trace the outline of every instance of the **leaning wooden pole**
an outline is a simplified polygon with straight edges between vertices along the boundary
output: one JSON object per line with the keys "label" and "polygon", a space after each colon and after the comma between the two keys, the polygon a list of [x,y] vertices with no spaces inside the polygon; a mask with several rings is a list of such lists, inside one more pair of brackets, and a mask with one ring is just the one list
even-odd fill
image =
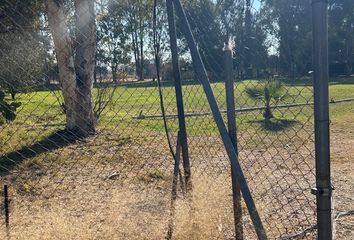
{"label": "leaning wooden pole", "polygon": [[266,233],[256,207],[249,188],[241,167],[233,144],[230,137],[223,119],[215,97],[204,65],[198,50],[185,13],[180,0],[173,0],[175,10],[180,22],[182,31],[187,41],[191,54],[194,65],[195,71],[199,81],[202,83],[204,90],[216,123],[225,148],[232,166],[235,170],[234,172],[235,176],[239,182],[242,193],[252,221],[255,228],[258,239],[267,239]]}

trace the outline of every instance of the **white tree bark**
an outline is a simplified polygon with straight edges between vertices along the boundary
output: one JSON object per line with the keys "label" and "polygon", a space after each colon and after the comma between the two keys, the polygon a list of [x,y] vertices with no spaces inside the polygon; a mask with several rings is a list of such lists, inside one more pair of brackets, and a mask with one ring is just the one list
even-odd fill
{"label": "white tree bark", "polygon": [[63,0],[45,0],[49,24],[53,37],[59,70],[59,79],[61,84],[66,112],[67,130],[76,132],[82,136],[86,136],[95,132],[96,120],[93,110],[92,97],[92,91],[94,79],[96,44],[96,28],[94,6],[94,0],[75,0],[75,15],[76,19],[75,26],[76,30],[75,55],[72,46],[72,42],[66,18]]}
{"label": "white tree bark", "polygon": [[76,80],[76,92],[77,102],[76,107],[77,119],[77,125],[80,126],[80,130],[85,134],[95,133],[96,118],[93,111],[92,96],[92,91],[94,79],[96,46],[96,27],[94,5],[94,0],[75,0],[76,33],[76,53],[75,58]]}
{"label": "white tree bark", "polygon": [[45,2],[49,24],[51,29],[52,34],[55,47],[56,56],[59,70],[59,78],[63,94],[66,114],[66,125],[68,130],[74,129],[76,125],[75,116],[75,109],[76,95],[75,90],[76,86],[75,81],[76,76],[74,62],[74,57],[72,48],[71,43],[71,39],[64,10],[64,6],[63,1],[59,0],[46,0]]}

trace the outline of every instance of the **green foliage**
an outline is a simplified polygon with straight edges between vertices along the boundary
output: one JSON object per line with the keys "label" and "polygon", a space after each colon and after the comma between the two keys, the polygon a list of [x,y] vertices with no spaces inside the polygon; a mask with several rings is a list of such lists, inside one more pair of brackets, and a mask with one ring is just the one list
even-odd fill
{"label": "green foliage", "polygon": [[14,32],[3,34],[1,36],[4,42],[0,43],[0,86],[8,91],[14,100],[16,93],[17,93],[26,89],[27,87],[32,86],[40,80],[43,74],[46,51],[42,49],[40,42],[30,33],[20,33]]}
{"label": "green foliage", "polygon": [[130,34],[127,33],[124,28],[124,19],[120,16],[112,9],[105,11],[102,9],[97,18],[97,51],[96,58],[97,70],[102,70],[105,66],[109,66],[113,77],[113,81],[119,81],[116,76],[122,66],[130,63],[131,59],[129,53],[131,50],[131,45],[129,44],[129,40]]}
{"label": "green foliage", "polygon": [[275,80],[267,80],[263,82],[259,82],[256,86],[246,88],[246,91],[249,96],[254,99],[260,99],[264,101],[265,102],[269,102],[273,99],[277,101],[282,100],[284,97],[284,86],[281,81]]}
{"label": "green foliage", "polygon": [[184,5],[187,16],[191,27],[193,32],[195,33],[194,36],[200,50],[201,56],[205,64],[206,69],[211,72],[218,74],[222,73],[223,68],[221,63],[223,62],[223,55],[222,50],[224,43],[225,38],[222,33],[221,23],[219,20],[220,13],[220,9],[216,2],[209,0],[203,1],[197,0],[192,1],[186,1]]}
{"label": "green foliage", "polygon": [[248,96],[256,100],[262,100],[265,104],[265,110],[263,114],[263,115],[265,119],[269,119],[274,117],[272,113],[270,104],[274,100],[275,104],[284,99],[286,95],[285,93],[285,89],[283,85],[280,81],[276,80],[267,80],[267,81],[259,83],[259,84],[251,87],[247,87],[245,92],[249,95]]}
{"label": "green foliage", "polygon": [[298,1],[288,0],[263,0],[264,3],[262,13],[267,23],[268,33],[275,37],[274,42],[277,46],[277,50],[280,72],[284,75],[286,75],[295,80],[296,76],[304,76],[312,67],[311,48],[312,50],[312,38],[311,31],[312,33],[311,6],[311,0],[302,0]]}
{"label": "green foliage", "polygon": [[[147,46],[149,37],[149,33],[151,30],[153,4],[153,0],[139,1],[141,0],[123,0],[119,1],[111,0],[107,0],[107,5],[106,6],[107,10],[103,11],[104,18],[102,29],[106,26],[108,27],[105,35],[110,38],[110,41],[118,41],[123,40],[119,43],[126,43],[126,46],[129,47],[129,54],[126,53],[127,49],[122,51],[122,55],[127,54],[127,57],[133,56],[134,58],[136,73],[140,80],[144,79],[145,60],[149,49]],[[112,24],[114,25],[119,24],[119,26],[112,28]],[[120,46],[121,50],[122,46]]]}
{"label": "green foliage", "polygon": [[329,52],[330,62],[344,65],[346,75],[350,75],[353,71],[354,55],[354,1],[350,0],[330,0],[329,3]]}
{"label": "green foliage", "polygon": [[3,118],[7,121],[14,121],[16,117],[16,109],[21,106],[21,103],[17,102],[7,103],[5,100],[5,94],[4,92],[0,90],[0,112]]}
{"label": "green foliage", "polygon": [[15,0],[7,1],[9,0],[0,1],[0,33],[6,33],[16,31],[22,31],[24,30],[29,31],[38,28],[38,21],[39,13],[42,9],[43,5],[43,0]]}

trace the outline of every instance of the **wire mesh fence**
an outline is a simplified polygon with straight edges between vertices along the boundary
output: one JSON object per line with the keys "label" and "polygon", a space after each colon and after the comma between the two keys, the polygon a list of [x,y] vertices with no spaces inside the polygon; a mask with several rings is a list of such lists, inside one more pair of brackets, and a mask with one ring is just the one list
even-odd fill
{"label": "wire mesh fence", "polygon": [[[9,200],[3,202],[2,209],[9,209],[9,222],[1,221],[0,238],[32,239],[235,239],[235,230],[232,183],[230,162],[205,91],[205,86],[199,77],[186,40],[181,15],[176,15],[177,43],[191,177],[191,187],[186,186],[184,156],[180,156],[181,117],[178,111],[178,97],[171,53],[168,20],[165,1],[118,1],[110,0],[88,1],[4,1],[0,5],[0,137],[0,186],[7,185]],[[268,239],[316,239],[316,198],[310,191],[315,183],[314,108],[311,57],[311,40],[310,17],[304,9],[311,9],[310,1],[302,1],[287,7],[280,2],[236,1],[184,1],[183,5],[223,119],[227,123],[228,108],[225,83],[225,43],[233,45],[232,74],[236,120],[238,157]],[[337,77],[331,90],[331,99],[335,121],[344,122],[338,116],[352,116],[346,112],[353,110],[353,78]],[[337,217],[349,216],[349,220],[341,220],[338,225],[338,236],[345,238],[353,227],[345,202],[352,206],[352,198],[341,194]],[[243,239],[258,239],[245,202],[241,200]],[[337,183],[341,189],[351,176],[350,171]],[[289,22],[279,21],[288,14],[292,10]],[[352,151],[349,139],[345,138],[348,153]],[[340,175],[342,165],[338,164],[334,171]],[[290,25],[293,29],[289,33],[285,31]],[[340,147],[334,152],[342,153]],[[176,160],[181,162],[176,169]],[[294,51],[300,45],[302,50]]]}

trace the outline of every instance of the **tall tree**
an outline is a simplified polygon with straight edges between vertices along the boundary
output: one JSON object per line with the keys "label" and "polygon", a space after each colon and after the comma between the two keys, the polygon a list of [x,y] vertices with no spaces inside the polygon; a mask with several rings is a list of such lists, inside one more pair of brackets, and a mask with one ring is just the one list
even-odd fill
{"label": "tall tree", "polygon": [[73,48],[65,11],[64,0],[45,0],[49,24],[52,32],[59,70],[59,78],[62,89],[64,100],[68,131],[73,131],[82,136],[87,136],[95,132],[96,121],[93,110],[92,101],[92,90],[94,78],[96,45],[96,28],[94,6],[94,0],[75,0],[75,47]]}
{"label": "tall tree", "polygon": [[251,56],[250,56],[252,52],[251,46],[252,34],[251,15],[251,4],[250,0],[246,0],[245,4],[245,13],[244,22],[245,34],[243,38],[244,44],[243,52],[244,58],[244,62],[243,64],[246,71],[246,76],[247,78],[252,77],[252,73],[251,73],[247,70],[252,70],[252,63]]}
{"label": "tall tree", "polygon": [[43,73],[43,60],[46,54],[42,44],[40,34],[41,1],[39,0],[15,0],[11,1],[0,1],[0,8],[0,86],[8,91],[14,100],[17,92],[21,91],[32,85],[39,83],[41,76]]}
{"label": "tall tree", "polygon": [[15,32],[13,31],[19,32],[23,31],[30,32],[34,30],[38,25],[38,20],[41,8],[42,8],[42,0],[13,0],[9,1],[5,1],[0,1],[0,33]]}
{"label": "tall tree", "polygon": [[354,54],[354,2],[351,0],[331,0],[329,4],[329,56],[332,63],[336,62],[345,66],[345,72],[348,76],[353,72]]}
{"label": "tall tree", "polygon": [[149,31],[149,24],[152,18],[153,0],[119,0],[121,1],[110,0],[109,7],[111,14],[122,17],[124,20],[125,33],[129,34],[132,46],[136,69],[136,74],[140,81],[144,79],[145,58],[147,39]]}
{"label": "tall tree", "polygon": [[265,14],[269,14],[270,15],[268,19],[272,22],[273,28],[277,30],[274,31],[274,35],[278,42],[278,51],[280,63],[280,67],[283,73],[287,75],[294,80],[297,75],[303,76],[311,69],[312,63],[311,55],[308,54],[311,50],[312,37],[311,32],[312,32],[311,25],[311,0],[300,0],[296,1],[290,0],[263,0],[264,5],[263,9]]}
{"label": "tall tree", "polygon": [[219,0],[217,5],[221,7],[220,20],[221,18],[223,32],[227,41],[228,41],[231,36],[235,42],[235,62],[238,67],[238,75],[240,78],[253,76],[253,72],[266,69],[266,65],[268,57],[268,49],[269,47],[266,43],[267,35],[265,23],[267,23],[261,11],[263,9],[252,9],[252,2],[248,0]]}
{"label": "tall tree", "polygon": [[[153,18],[149,25],[150,30],[149,39],[149,43],[151,52],[155,59],[156,71],[159,71],[159,74],[162,74],[161,68],[164,62],[171,59],[169,54],[166,54],[167,52],[169,53],[169,43],[168,24],[165,0],[154,0]],[[160,77],[165,77],[164,75]]]}
{"label": "tall tree", "polygon": [[103,64],[107,66],[111,69],[112,77],[114,82],[117,82],[117,73],[119,69],[120,65],[125,65],[129,64],[131,59],[129,55],[131,48],[129,41],[129,35],[125,33],[126,29],[124,27],[124,19],[120,16],[114,13],[110,8],[106,9],[107,5],[100,5],[101,10],[98,18],[97,27],[97,47],[98,45],[97,54],[97,64]]}
{"label": "tall tree", "polygon": [[0,87],[7,90],[11,95],[12,99],[14,100],[17,93],[26,89],[38,83],[43,74],[44,66],[45,53],[40,44],[37,38],[33,38],[33,33],[19,32],[8,32],[0,34],[1,43],[0,44]]}
{"label": "tall tree", "polygon": [[221,9],[218,7],[217,3],[212,0],[192,0],[194,1],[189,1],[184,4],[186,12],[188,19],[199,49],[202,58],[205,64],[206,69],[211,73],[215,75],[219,75],[222,73],[223,67],[220,63],[223,61],[223,57],[222,50],[224,44],[224,40],[222,36],[222,30],[221,23],[219,18]]}

